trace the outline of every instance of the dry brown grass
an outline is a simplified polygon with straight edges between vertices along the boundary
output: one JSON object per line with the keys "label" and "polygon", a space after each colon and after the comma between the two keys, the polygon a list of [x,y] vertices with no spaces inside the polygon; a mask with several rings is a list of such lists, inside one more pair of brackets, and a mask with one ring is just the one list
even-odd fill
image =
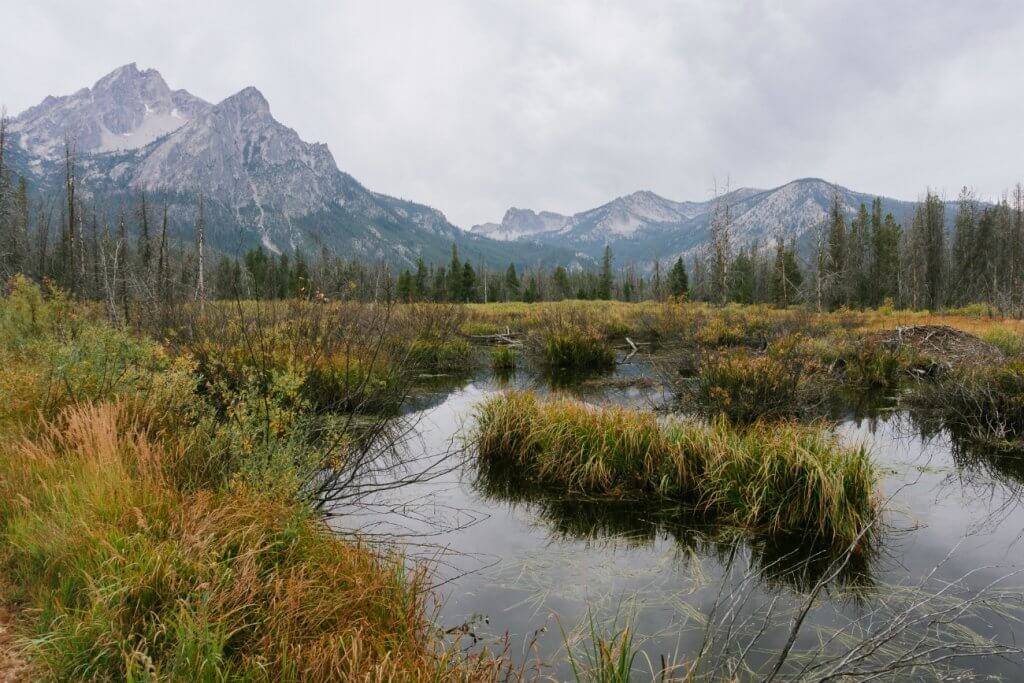
{"label": "dry brown grass", "polygon": [[400,557],[378,555],[360,544],[339,540],[314,516],[292,502],[237,485],[222,491],[181,492],[172,477],[181,451],[149,440],[123,405],[106,404],[72,407],[33,440],[5,444],[0,459],[4,556],[9,572],[39,616],[32,654],[54,678],[121,678],[151,676],[161,679],[240,678],[255,680],[475,680],[493,677],[495,662],[486,658],[466,660],[439,640],[432,628],[421,568],[408,574]]}

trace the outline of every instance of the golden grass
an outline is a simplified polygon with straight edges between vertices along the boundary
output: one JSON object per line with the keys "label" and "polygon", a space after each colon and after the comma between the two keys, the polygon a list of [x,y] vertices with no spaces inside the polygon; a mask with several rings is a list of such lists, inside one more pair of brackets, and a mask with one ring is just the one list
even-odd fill
{"label": "golden grass", "polygon": [[382,557],[357,544],[341,541],[311,514],[295,504],[239,485],[224,490],[183,493],[168,475],[181,452],[148,439],[123,406],[108,404],[69,408],[35,440],[5,444],[0,456],[3,557],[6,570],[39,615],[31,654],[56,678],[62,679],[291,680],[396,680],[487,679],[493,675],[492,660],[465,660],[438,642],[431,627],[421,573],[407,574],[400,557]]}
{"label": "golden grass", "polygon": [[722,419],[709,425],[679,421],[662,422],[651,412],[614,407],[598,408],[569,399],[540,400],[534,393],[513,391],[488,400],[478,407],[476,429],[472,437],[484,475],[513,476],[535,485],[557,489],[571,496],[601,496],[688,505],[728,524],[759,532],[802,535],[833,545],[859,544],[878,511],[876,498],[877,474],[864,448],[843,446],[823,428],[786,422],[736,429]]}

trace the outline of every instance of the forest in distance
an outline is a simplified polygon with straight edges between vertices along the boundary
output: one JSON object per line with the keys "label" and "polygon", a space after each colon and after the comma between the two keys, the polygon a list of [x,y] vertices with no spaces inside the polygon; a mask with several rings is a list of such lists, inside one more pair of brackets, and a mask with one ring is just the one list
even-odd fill
{"label": "forest in distance", "polygon": [[315,254],[278,253],[259,247],[237,257],[207,248],[201,193],[195,195],[194,239],[186,243],[168,237],[167,206],[153,205],[141,191],[112,214],[83,194],[72,141],[66,144],[64,186],[59,194],[33,195],[26,180],[4,166],[4,150],[9,141],[6,120],[0,122],[0,274],[24,273],[39,282],[49,280],[76,296],[107,301],[111,309],[156,296],[170,300],[250,298],[277,299],[299,296],[364,301],[386,299],[439,302],[546,301],[577,299],[637,301],[684,297],[694,301],[809,305],[818,310],[888,306],[918,310],[984,304],[1000,315],[1024,314],[1024,188],[1019,184],[995,203],[980,202],[965,186],[950,222],[945,202],[929,189],[906,226],[885,213],[878,198],[848,216],[837,194],[809,244],[798,245],[781,235],[771,244],[737,244],[729,208],[725,201],[715,204],[708,242],[690,255],[661,262],[618,264],[609,246],[597,268],[541,267],[511,263],[503,270],[461,259],[454,243],[448,263],[426,263],[421,257],[410,267],[345,258],[325,250]]}

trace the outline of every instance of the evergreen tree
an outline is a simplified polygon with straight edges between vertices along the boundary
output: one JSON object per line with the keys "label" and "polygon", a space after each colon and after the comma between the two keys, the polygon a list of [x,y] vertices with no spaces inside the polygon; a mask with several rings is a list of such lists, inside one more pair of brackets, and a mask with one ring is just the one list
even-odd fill
{"label": "evergreen tree", "polygon": [[566,270],[563,266],[557,266],[553,274],[552,281],[556,292],[559,298],[565,298],[569,296],[571,291],[568,274]]}
{"label": "evergreen tree", "polygon": [[953,295],[957,303],[965,303],[972,300],[980,290],[980,285],[984,280],[984,273],[980,263],[975,263],[976,249],[975,240],[977,229],[977,207],[972,195],[967,187],[961,189],[955,220],[952,253],[952,274],[954,281]]}
{"label": "evergreen tree", "polygon": [[457,245],[453,244],[451,260],[448,269],[448,277],[447,288],[448,300],[454,302],[464,301],[465,297],[463,290],[463,271],[461,262],[458,255]]}
{"label": "evergreen tree", "polygon": [[606,244],[602,261],[602,267],[598,285],[597,298],[607,300],[611,299],[612,294],[613,278],[612,265],[613,259],[611,246]]}
{"label": "evergreen tree", "polygon": [[669,275],[669,291],[673,297],[681,298],[687,295],[689,284],[687,271],[682,257],[680,256],[671,269]]}
{"label": "evergreen tree", "polygon": [[412,300],[413,290],[413,277],[411,273],[408,269],[403,269],[400,273],[397,283],[396,290],[396,295],[399,301],[408,302]]}
{"label": "evergreen tree", "polygon": [[823,280],[822,284],[825,291],[828,302],[831,306],[838,306],[846,302],[844,276],[846,269],[846,244],[847,240],[845,219],[842,209],[839,193],[834,192],[829,214],[829,226],[827,250],[827,258],[824,264],[824,270],[821,276]]}
{"label": "evergreen tree", "polygon": [[754,260],[746,250],[740,249],[736,255],[730,267],[730,300],[746,304],[753,303],[755,292],[755,271]]}
{"label": "evergreen tree", "polygon": [[412,288],[413,297],[418,300],[422,299],[427,295],[428,291],[427,285],[428,275],[427,269],[423,257],[419,256],[416,261],[416,271],[413,279]]}
{"label": "evergreen tree", "polygon": [[945,205],[936,194],[928,190],[924,203],[918,207],[915,223],[918,232],[915,246],[924,252],[916,257],[922,260],[920,271],[923,275],[923,282],[918,284],[924,297],[924,305],[933,310],[939,309],[943,302],[945,271],[945,253],[944,238],[945,232],[944,217]]}
{"label": "evergreen tree", "polygon": [[435,271],[431,295],[431,299],[435,302],[441,302],[445,301],[447,294],[447,279],[444,266],[439,266]]}
{"label": "evergreen tree", "polygon": [[868,275],[866,270],[868,234],[870,230],[870,218],[865,204],[861,203],[856,217],[851,221],[848,235],[844,279],[846,301],[858,305],[865,305],[868,295]]}
{"label": "evergreen tree", "polygon": [[515,267],[514,263],[510,263],[506,272],[504,281],[506,296],[508,300],[517,300],[519,297],[520,283]]}
{"label": "evergreen tree", "polygon": [[477,290],[477,280],[475,272],[470,263],[467,259],[463,266],[461,275],[462,277],[460,292],[461,297],[460,301],[467,302],[475,302],[477,299],[476,288]]}
{"label": "evergreen tree", "polygon": [[531,275],[526,289],[523,295],[523,301],[529,303],[535,302],[539,300],[539,295],[536,276]]}

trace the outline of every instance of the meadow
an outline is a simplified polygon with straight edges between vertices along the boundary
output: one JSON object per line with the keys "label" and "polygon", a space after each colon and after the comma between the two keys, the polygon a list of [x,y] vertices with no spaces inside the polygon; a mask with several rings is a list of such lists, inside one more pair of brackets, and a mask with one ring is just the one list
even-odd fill
{"label": "meadow", "polygon": [[[331,303],[326,301],[210,302],[134,311],[130,327],[107,323],[103,310],[17,277],[6,285],[0,311],[0,569],[4,603],[16,613],[20,645],[38,676],[57,679],[205,680],[490,680],[534,677],[500,640],[467,648],[460,631],[439,623],[445,595],[431,588],[436,568],[344,525],[347,509],[369,509],[371,497],[424,485],[444,463],[424,464],[405,447],[419,426],[408,419],[410,401],[436,393],[439,377],[459,382],[489,371],[514,387],[475,401],[469,426],[460,434],[471,470],[491,497],[524,490],[560,515],[562,527],[578,526],[585,506],[641,506],[668,526],[694,522],[757,547],[820,549],[828,559],[807,581],[786,584],[798,595],[814,595],[849,566],[868,563],[885,533],[886,499],[882,469],[868,446],[838,436],[836,417],[865,397],[878,397],[952,433],[962,444],[1012,459],[1024,454],[1024,324],[977,307],[933,313],[876,309],[818,313],[801,308],[661,302],[579,302],[448,305]],[[632,629],[590,619],[581,638],[563,633],[561,657],[574,677],[591,680],[627,680],[638,663]],[[627,406],[574,393],[589,382],[632,382],[616,373],[633,357],[642,357],[665,401]],[[659,669],[666,678],[720,677],[724,670],[702,671],[701,656]],[[516,374],[541,383],[519,387]]]}

